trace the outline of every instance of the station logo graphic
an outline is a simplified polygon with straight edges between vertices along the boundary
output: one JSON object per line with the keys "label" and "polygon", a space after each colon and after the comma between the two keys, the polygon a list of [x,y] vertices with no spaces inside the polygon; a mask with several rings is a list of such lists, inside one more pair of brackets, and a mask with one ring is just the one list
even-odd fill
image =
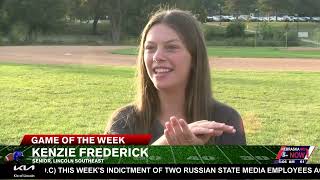
{"label": "station logo graphic", "polygon": [[276,164],[290,163],[291,164],[306,164],[309,159],[310,158],[312,153],[315,149],[315,146],[282,146],[279,151],[276,158],[275,163]]}

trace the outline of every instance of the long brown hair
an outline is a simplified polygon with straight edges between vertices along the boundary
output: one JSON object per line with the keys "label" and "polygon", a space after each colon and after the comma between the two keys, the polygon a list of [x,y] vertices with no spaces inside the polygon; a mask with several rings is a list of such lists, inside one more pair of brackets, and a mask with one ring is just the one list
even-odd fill
{"label": "long brown hair", "polygon": [[[212,99],[210,72],[208,58],[204,38],[198,22],[192,14],[188,12],[176,9],[166,10],[161,9],[154,14],[149,20],[142,33],[141,37],[137,62],[137,78],[138,86],[136,100],[133,105],[134,109],[134,114],[136,121],[134,124],[136,130],[140,130],[135,133],[149,133],[152,123],[160,111],[160,102],[157,90],[148,75],[144,61],[144,44],[149,31],[154,25],[162,23],[175,30],[182,40],[183,41],[192,57],[191,68],[186,91],[184,110],[185,115],[189,123],[204,119],[213,119],[210,116],[210,111],[212,111],[212,106],[213,97]],[[117,110],[114,114],[108,127],[110,129],[115,120],[116,115],[121,111]]]}

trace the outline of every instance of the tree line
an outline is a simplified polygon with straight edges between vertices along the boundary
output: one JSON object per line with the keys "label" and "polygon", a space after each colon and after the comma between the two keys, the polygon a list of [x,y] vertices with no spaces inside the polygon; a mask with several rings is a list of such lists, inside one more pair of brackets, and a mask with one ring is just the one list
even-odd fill
{"label": "tree line", "polygon": [[236,15],[254,13],[273,15],[283,14],[305,16],[320,16],[320,0],[0,0],[0,36],[10,32],[16,23],[21,23],[26,27],[27,31],[25,41],[31,41],[37,37],[37,33],[46,33],[55,31],[66,23],[78,21],[88,21],[92,22],[91,34],[97,34],[97,28],[99,20],[108,20],[110,25],[111,32],[110,34],[112,43],[118,43],[124,34],[137,37],[148,19],[149,15],[161,7],[178,8],[191,11],[201,22],[205,22],[206,18],[209,14],[229,14]]}

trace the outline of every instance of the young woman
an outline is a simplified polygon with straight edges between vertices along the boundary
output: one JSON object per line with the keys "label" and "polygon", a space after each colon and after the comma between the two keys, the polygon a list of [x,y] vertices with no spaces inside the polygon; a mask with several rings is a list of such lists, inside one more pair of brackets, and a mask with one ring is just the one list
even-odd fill
{"label": "young woman", "polygon": [[107,126],[106,133],[121,134],[137,134],[148,133],[152,134],[151,144],[164,145],[213,144],[246,144],[244,129],[241,118],[237,111],[226,105],[219,102],[212,97],[210,72],[206,48],[202,32],[197,21],[190,13],[175,9],[173,10],[163,10],[159,11],[152,16],[142,32],[138,58],[138,89],[137,98],[135,102],[120,109],[114,113]]}

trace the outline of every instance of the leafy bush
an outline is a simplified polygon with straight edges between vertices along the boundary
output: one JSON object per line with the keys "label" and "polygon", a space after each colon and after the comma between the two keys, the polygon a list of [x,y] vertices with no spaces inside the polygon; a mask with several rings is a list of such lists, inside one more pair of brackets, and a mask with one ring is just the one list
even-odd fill
{"label": "leafy bush", "polygon": [[244,37],[245,35],[245,27],[244,23],[243,23],[239,21],[235,22],[233,22],[228,25],[226,29],[226,36],[229,37]]}
{"label": "leafy bush", "polygon": [[202,27],[205,39],[209,41],[214,39],[224,37],[225,35],[225,29],[222,27],[206,25],[203,25]]}
{"label": "leafy bush", "polygon": [[288,32],[287,37],[288,42],[288,46],[298,46],[300,41],[298,37],[296,32]]}
{"label": "leafy bush", "polygon": [[252,46],[250,47],[254,46],[254,39],[250,38],[219,38],[221,39],[210,40],[212,41],[208,41],[205,43],[209,46]]}
{"label": "leafy bush", "polygon": [[7,33],[8,31],[8,24],[9,24],[7,15],[6,15],[5,11],[0,9],[0,34],[1,32],[3,33]]}
{"label": "leafy bush", "polygon": [[28,34],[28,26],[26,24],[22,23],[17,23],[13,24],[10,28],[9,34],[9,38],[11,42],[20,42],[25,41]]}
{"label": "leafy bush", "polygon": [[319,42],[320,40],[320,26],[319,28],[315,28],[312,33],[312,39]]}
{"label": "leafy bush", "polygon": [[[260,32],[260,37],[259,35],[257,45],[260,46],[287,46],[285,45],[292,46],[298,46],[300,41],[297,36],[297,32],[287,32],[289,29],[288,27],[284,27],[284,29],[283,30],[271,28],[273,27],[268,24],[266,22],[262,24]],[[286,38],[286,33],[287,33],[287,37]],[[287,40],[287,45],[286,43]]]}
{"label": "leafy bush", "polygon": [[261,35],[263,40],[268,40],[273,39],[274,35],[274,31],[271,26],[267,23],[266,22],[262,24],[260,32]]}

